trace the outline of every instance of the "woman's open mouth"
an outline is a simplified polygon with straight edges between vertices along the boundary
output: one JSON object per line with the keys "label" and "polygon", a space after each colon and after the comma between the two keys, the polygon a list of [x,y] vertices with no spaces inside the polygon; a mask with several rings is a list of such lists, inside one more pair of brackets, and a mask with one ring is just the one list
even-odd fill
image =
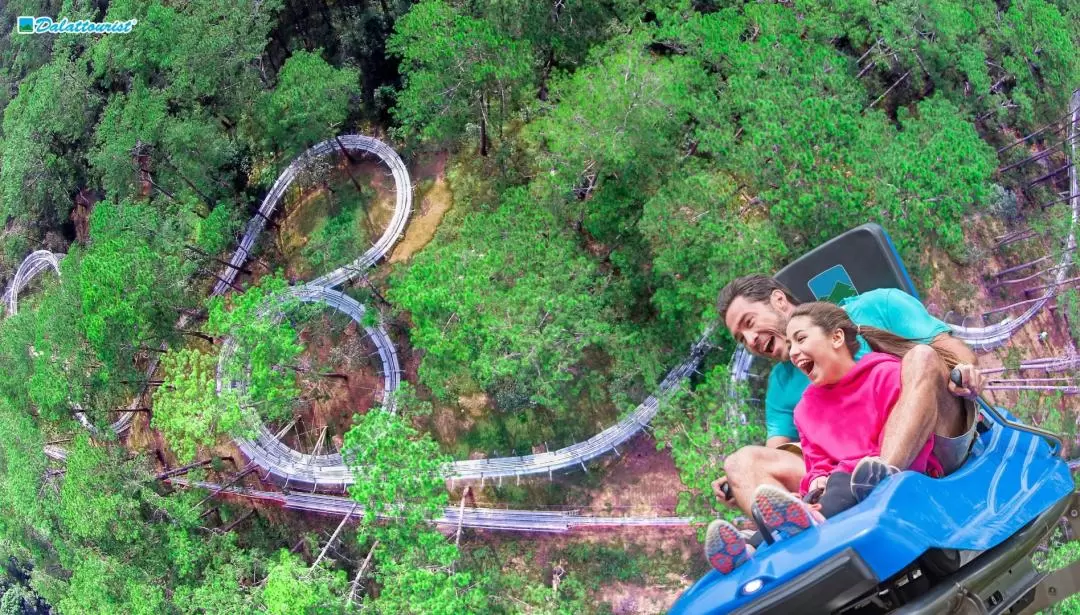
{"label": "woman's open mouth", "polygon": [[808,358],[800,358],[795,364],[797,368],[804,372],[808,376],[809,376],[815,365],[814,361]]}

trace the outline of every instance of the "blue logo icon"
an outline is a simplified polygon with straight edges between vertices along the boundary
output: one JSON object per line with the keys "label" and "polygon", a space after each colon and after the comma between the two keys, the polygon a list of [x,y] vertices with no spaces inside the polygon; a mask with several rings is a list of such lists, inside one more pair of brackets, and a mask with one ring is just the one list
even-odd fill
{"label": "blue logo icon", "polygon": [[834,265],[811,279],[807,283],[816,300],[832,302],[838,304],[843,300],[849,297],[857,296],[859,293],[851,279],[850,275],[842,265]]}
{"label": "blue logo icon", "polygon": [[32,34],[34,30],[34,17],[30,16],[19,16],[17,19],[17,33],[22,34]]}

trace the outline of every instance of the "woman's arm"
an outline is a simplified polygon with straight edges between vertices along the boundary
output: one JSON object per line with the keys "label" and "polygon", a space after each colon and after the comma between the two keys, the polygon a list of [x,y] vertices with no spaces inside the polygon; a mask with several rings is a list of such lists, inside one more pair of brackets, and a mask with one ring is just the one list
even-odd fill
{"label": "woman's arm", "polygon": [[797,420],[799,431],[804,463],[807,471],[800,483],[800,494],[805,495],[809,490],[809,486],[814,479],[831,474],[835,468],[835,464],[824,452],[822,448],[806,437],[806,432]]}

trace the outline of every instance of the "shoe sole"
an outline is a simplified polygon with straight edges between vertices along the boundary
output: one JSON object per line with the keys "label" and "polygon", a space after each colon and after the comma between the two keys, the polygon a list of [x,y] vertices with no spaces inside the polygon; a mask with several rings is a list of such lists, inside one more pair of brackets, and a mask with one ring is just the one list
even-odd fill
{"label": "shoe sole", "polygon": [[859,503],[865,500],[881,482],[891,475],[888,466],[882,462],[868,461],[864,459],[857,464],[853,471],[850,483],[852,494]]}
{"label": "shoe sole", "polygon": [[708,556],[708,560],[714,569],[723,574],[729,573],[748,559],[747,544],[739,532],[733,526],[717,519],[709,525],[706,536],[706,552],[712,554]]}
{"label": "shoe sole", "polygon": [[810,513],[803,503],[784,491],[767,486],[759,488],[755,495],[755,506],[759,511],[763,520],[771,530],[779,532],[787,537],[791,537],[816,525]]}

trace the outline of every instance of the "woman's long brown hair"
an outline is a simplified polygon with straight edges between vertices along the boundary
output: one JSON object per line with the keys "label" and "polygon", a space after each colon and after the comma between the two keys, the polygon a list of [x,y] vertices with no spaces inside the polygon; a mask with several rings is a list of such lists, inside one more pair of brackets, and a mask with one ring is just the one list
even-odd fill
{"label": "woman's long brown hair", "polygon": [[[789,318],[800,316],[808,317],[812,324],[823,329],[827,334],[839,329],[844,332],[846,347],[854,358],[859,349],[859,345],[856,335],[860,335],[865,339],[872,350],[901,357],[921,342],[901,337],[879,328],[868,326],[857,327],[843,308],[829,302],[812,302],[797,305]],[[950,351],[932,347],[950,370],[959,363],[958,358]]]}

